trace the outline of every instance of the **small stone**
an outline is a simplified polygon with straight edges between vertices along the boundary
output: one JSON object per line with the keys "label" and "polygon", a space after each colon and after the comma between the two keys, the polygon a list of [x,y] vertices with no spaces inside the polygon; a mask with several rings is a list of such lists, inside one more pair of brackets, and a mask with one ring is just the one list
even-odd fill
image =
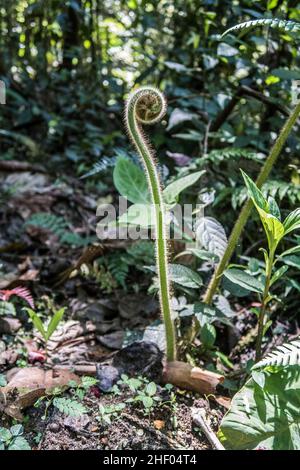
{"label": "small stone", "polygon": [[120,377],[120,374],[117,368],[114,367],[109,365],[97,365],[97,369],[96,375],[97,373],[97,378],[99,381],[98,385],[99,389],[103,392],[109,392],[115,384]]}
{"label": "small stone", "polygon": [[60,430],[60,426],[57,422],[53,422],[49,424],[48,429],[50,431],[54,433],[58,432]]}

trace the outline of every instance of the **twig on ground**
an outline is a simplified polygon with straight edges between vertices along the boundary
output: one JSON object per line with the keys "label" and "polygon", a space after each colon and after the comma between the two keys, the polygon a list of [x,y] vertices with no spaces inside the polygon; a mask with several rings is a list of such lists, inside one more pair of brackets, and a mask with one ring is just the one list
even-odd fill
{"label": "twig on ground", "polygon": [[192,412],[192,418],[194,423],[201,428],[210,443],[213,447],[214,449],[219,450],[225,450],[224,446],[221,443],[215,434],[210,427],[206,419],[205,412],[206,411],[202,408],[203,409],[193,409]]}

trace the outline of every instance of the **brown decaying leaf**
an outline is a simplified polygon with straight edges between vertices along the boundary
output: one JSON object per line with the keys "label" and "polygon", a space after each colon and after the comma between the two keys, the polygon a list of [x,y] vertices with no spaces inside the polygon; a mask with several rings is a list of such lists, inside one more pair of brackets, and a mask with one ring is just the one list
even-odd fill
{"label": "brown decaying leaf", "polygon": [[67,389],[70,381],[80,382],[80,378],[72,372],[67,370],[44,370],[38,367],[27,367],[29,368],[16,369],[14,375],[10,374],[10,379],[8,383],[5,387],[0,388],[0,410],[4,412],[8,415],[18,420],[23,418],[21,410],[33,405],[37,399],[45,395],[52,393],[53,389],[58,387],[63,390]]}
{"label": "brown decaying leaf", "polygon": [[164,383],[169,383],[183,389],[194,391],[203,394],[214,394],[216,387],[224,381],[224,377],[222,375],[209,371],[201,369],[198,367],[193,367],[187,363],[178,361],[174,361],[166,364],[164,371],[163,378]]}
{"label": "brown decaying leaf", "polygon": [[155,429],[160,430],[164,428],[165,426],[165,421],[161,420],[154,420],[153,424],[155,428]]}

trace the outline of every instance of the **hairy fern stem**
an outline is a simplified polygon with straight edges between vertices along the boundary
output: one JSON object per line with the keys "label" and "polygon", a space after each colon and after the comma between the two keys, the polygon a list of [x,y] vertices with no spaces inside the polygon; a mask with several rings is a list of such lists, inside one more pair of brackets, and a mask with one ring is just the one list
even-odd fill
{"label": "hairy fern stem", "polygon": [[[211,304],[211,303],[220,283],[222,275],[228,264],[232,256],[241,234],[251,212],[253,205],[250,199],[244,206],[239,216],[231,233],[226,250],[215,271],[207,289],[203,299],[206,304]],[[290,133],[300,114],[300,101],[290,115],[282,129],[269,155],[266,160],[256,181],[256,184],[260,189],[266,181]]]}
{"label": "hairy fern stem", "polygon": [[154,156],[142,131],[141,125],[153,124],[161,120],[166,110],[166,102],[164,96],[155,88],[147,86],[135,90],[129,97],[127,101],[125,114],[126,124],[129,134],[142,160],[148,179],[149,186],[155,211],[156,229],[156,242],[157,272],[158,272],[161,309],[165,327],[166,337],[166,355],[168,361],[174,361],[176,357],[176,347],[175,330],[172,315],[170,299],[170,287],[168,277],[168,250],[165,226],[165,210],[163,200],[160,180],[155,161]]}

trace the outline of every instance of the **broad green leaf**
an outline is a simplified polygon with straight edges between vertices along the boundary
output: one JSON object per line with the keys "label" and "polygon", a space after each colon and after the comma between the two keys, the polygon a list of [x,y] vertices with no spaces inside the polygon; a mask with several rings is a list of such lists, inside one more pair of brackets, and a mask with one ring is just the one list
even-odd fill
{"label": "broad green leaf", "polygon": [[13,451],[19,450],[22,451],[31,450],[31,448],[29,444],[26,439],[21,436],[19,436],[14,439],[10,445],[9,444],[8,450]]}
{"label": "broad green leaf", "polygon": [[264,288],[263,284],[261,282],[251,275],[242,270],[243,269],[231,268],[233,269],[229,269],[224,272],[224,276],[228,279],[233,283],[237,284],[243,288],[249,291],[260,293],[262,293]]}
{"label": "broad green leaf", "polygon": [[153,382],[151,382],[147,384],[145,389],[145,393],[150,396],[154,396],[155,395],[157,391],[157,387],[155,383]]}
{"label": "broad green leaf", "polygon": [[265,324],[263,328],[263,336],[265,336],[265,335],[271,326],[273,322],[272,320],[268,320]]}
{"label": "broad green leaf", "polygon": [[219,258],[218,256],[211,252],[204,250],[203,250],[196,248],[188,248],[188,250],[182,253],[187,254],[192,253],[193,255],[202,260],[217,262],[218,262]]}
{"label": "broad green leaf", "polygon": [[281,220],[281,215],[280,210],[274,198],[270,196],[269,195],[268,201],[269,211],[271,215],[272,215],[279,220]]}
{"label": "broad green leaf", "polygon": [[42,322],[38,315],[31,309],[29,308],[25,308],[25,309],[29,315],[33,323],[35,328],[39,331],[45,340],[46,340],[46,332],[45,330]]}
{"label": "broad green leaf", "polygon": [[233,282],[228,278],[224,275],[222,278],[223,289],[228,292],[232,295],[236,297],[241,297],[241,298],[249,295],[250,294],[249,290],[242,287],[235,282],[236,281]]}
{"label": "broad green leaf", "polygon": [[253,202],[257,207],[262,209],[267,212],[268,212],[268,205],[267,201],[260,190],[249,176],[242,170],[241,171],[242,175],[244,179],[248,192],[249,195]]}
{"label": "broad green leaf", "polygon": [[290,213],[284,221],[283,223],[285,234],[285,235],[295,230],[300,228],[300,208],[298,208],[291,213]]}
{"label": "broad green leaf", "polygon": [[142,402],[145,408],[150,408],[152,407],[154,403],[152,397],[148,396],[142,396]]}
{"label": "broad green leaf", "polygon": [[170,280],[184,287],[191,288],[199,288],[203,283],[201,278],[198,273],[183,265],[177,264],[169,264],[169,272]]}
{"label": "broad green leaf", "polygon": [[18,425],[15,425],[10,428],[10,433],[11,431],[12,436],[16,437],[17,436],[22,435],[22,434],[24,430],[23,426],[20,424],[16,424]]}
{"label": "broad green leaf", "polygon": [[127,211],[118,218],[118,223],[121,225],[131,225],[140,226],[144,228],[151,227],[155,226],[156,217],[155,213],[155,209],[154,205],[147,204],[134,204],[129,207]]}
{"label": "broad green leaf", "polygon": [[282,257],[298,253],[300,252],[300,245],[296,246],[295,246],[287,250],[280,254],[281,255],[277,258],[284,258]]}
{"label": "broad green leaf", "polygon": [[287,256],[283,258],[284,263],[288,265],[289,266],[299,269],[300,269],[300,256],[292,255],[291,256]]}
{"label": "broad green leaf", "polygon": [[206,172],[204,171],[200,171],[198,172],[192,173],[173,182],[166,187],[163,192],[163,198],[166,203],[169,204],[176,202],[178,195],[188,187],[191,186],[198,181],[198,179]]}
{"label": "broad green leaf", "polygon": [[283,266],[279,268],[273,275],[270,282],[270,286],[271,286],[281,278],[286,272],[289,269],[288,266]]}
{"label": "broad green leaf", "polygon": [[231,323],[228,318],[230,316],[225,314],[219,309],[214,306],[210,306],[201,302],[196,302],[194,305],[193,312],[199,322],[201,327],[208,323],[213,323],[214,321],[218,321],[225,324],[230,325]]}
{"label": "broad green leaf", "polygon": [[247,174],[241,170],[249,195],[253,202],[259,214],[267,236],[269,248],[272,249],[277,246],[278,243],[284,235],[285,230],[283,225],[280,221],[280,211],[275,201],[271,196],[268,203],[260,190]]}
{"label": "broad green leaf", "polygon": [[270,10],[277,7],[278,4],[278,0],[268,0],[267,5],[268,10]]}
{"label": "broad green leaf", "polygon": [[123,157],[119,157],[115,166],[113,174],[114,185],[121,195],[127,198],[131,202],[141,204],[151,204],[151,197],[147,180],[146,176],[143,170],[131,161]]}
{"label": "broad green leaf", "polygon": [[46,340],[49,340],[52,335],[56,329],[62,318],[64,314],[65,310],[65,308],[62,308],[55,312],[48,326],[46,334]]}
{"label": "broad green leaf", "polygon": [[12,436],[11,432],[7,429],[3,427],[0,427],[0,442],[5,442],[9,441],[12,437]]}
{"label": "broad green leaf", "polygon": [[268,245],[270,249],[276,247],[279,242],[285,234],[284,225],[276,218],[262,209],[257,207],[258,212],[266,233],[268,241]]}
{"label": "broad green leaf", "polygon": [[[170,281],[174,282],[184,287],[197,289],[203,284],[202,280],[198,273],[183,265],[177,264],[169,264],[168,269],[169,267],[169,277]],[[157,273],[157,269],[156,266],[146,266],[147,269],[153,272]]]}
{"label": "broad green leaf", "polygon": [[201,329],[200,334],[200,340],[204,347],[208,349],[209,349],[214,345],[216,338],[216,331],[215,327],[211,324],[210,323],[206,323]]}
{"label": "broad green leaf", "polygon": [[230,410],[222,420],[219,437],[226,448],[236,450],[250,450],[260,447],[270,450],[300,450],[300,435],[299,431],[300,421],[300,380],[299,367],[293,366],[272,374],[265,372],[265,384],[262,388],[251,378],[241,390],[234,396]]}

